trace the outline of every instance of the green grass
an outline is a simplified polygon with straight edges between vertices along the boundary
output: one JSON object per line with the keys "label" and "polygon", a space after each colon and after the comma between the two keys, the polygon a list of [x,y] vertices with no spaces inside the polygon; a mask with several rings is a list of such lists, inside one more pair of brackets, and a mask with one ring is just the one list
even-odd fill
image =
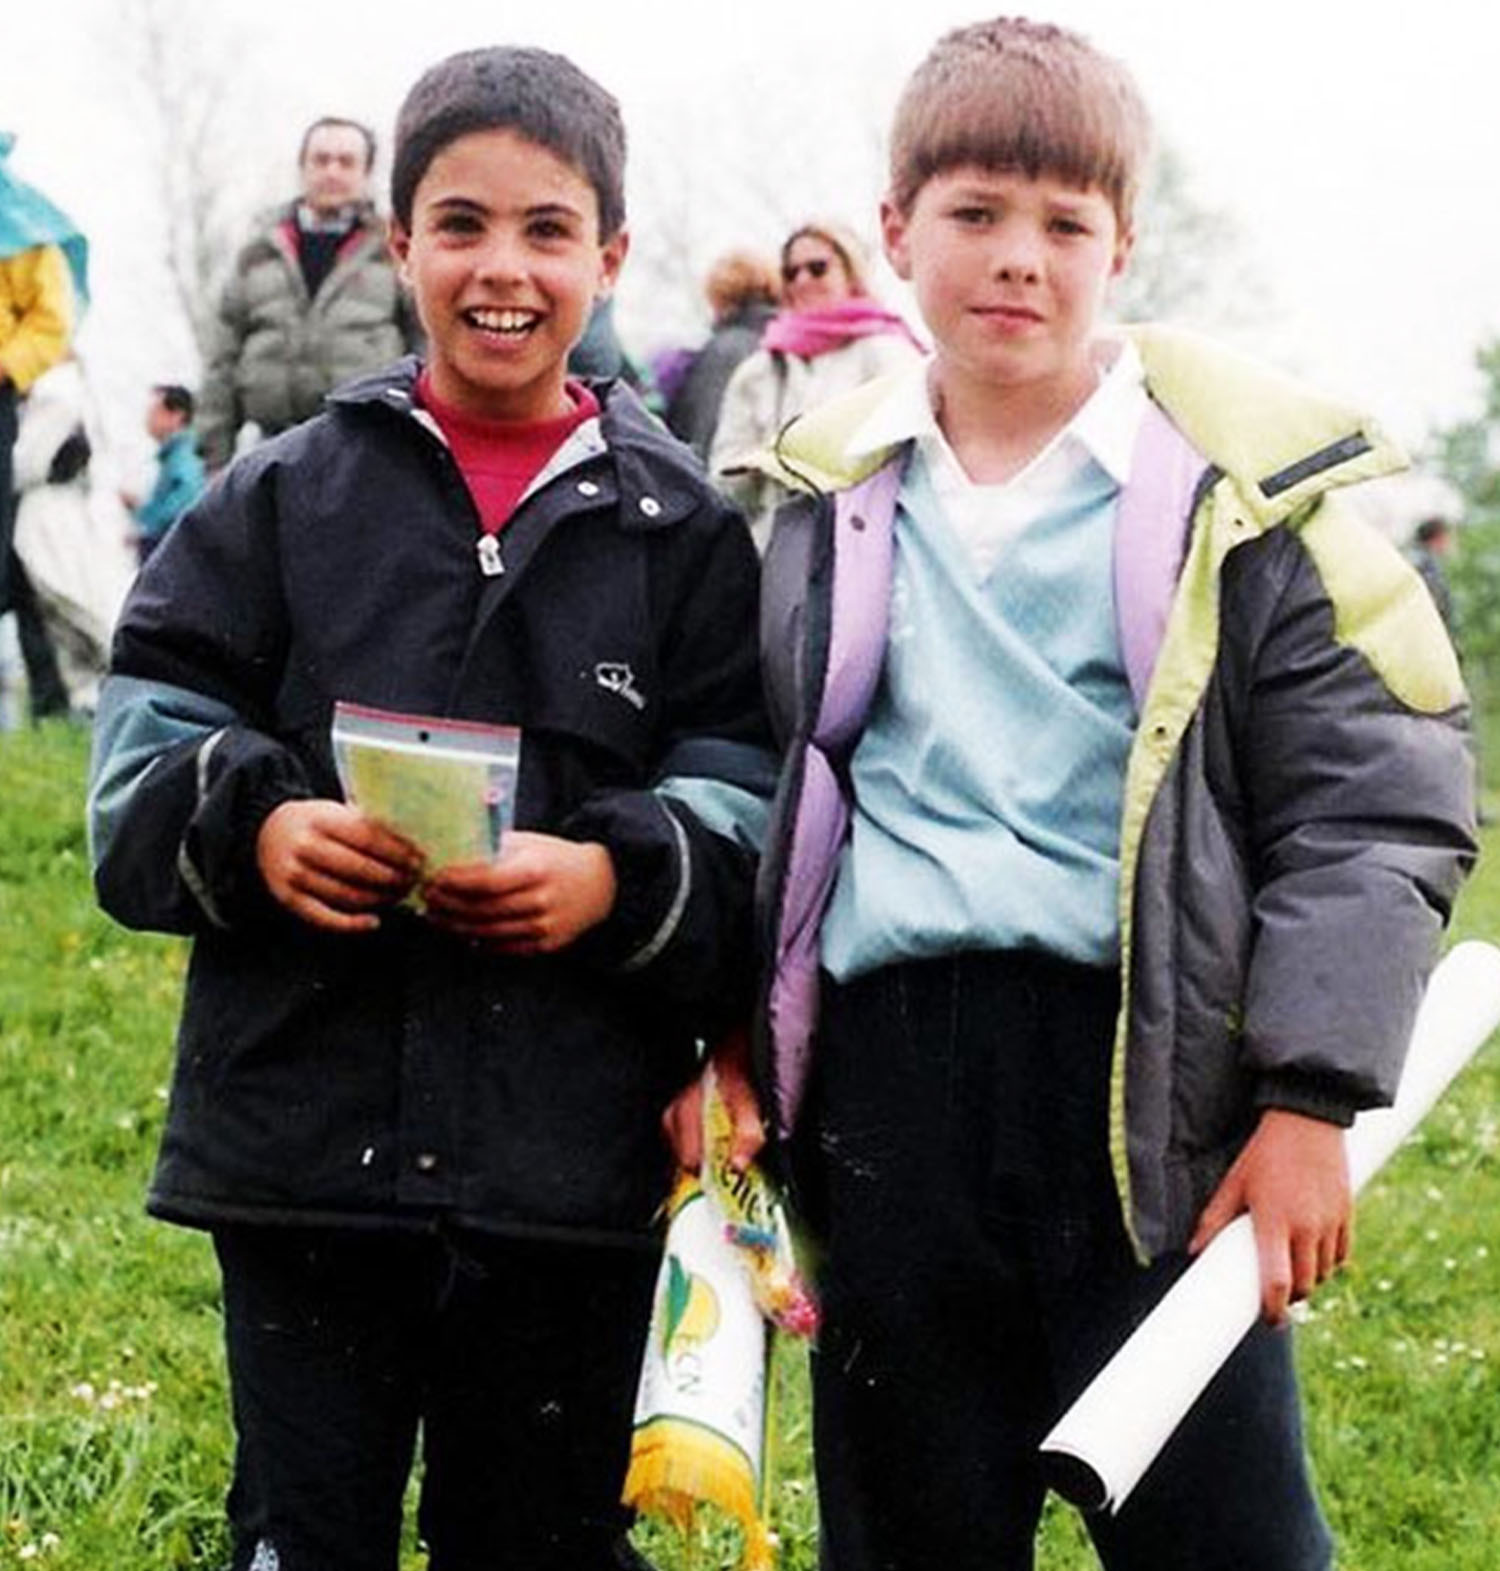
{"label": "green grass", "polygon": [[[23,1564],[65,1571],[160,1571],[225,1563],[221,1508],[229,1458],[216,1277],[204,1238],[145,1220],[140,1203],[159,1132],[185,953],[178,941],[124,933],[96,912],[89,889],[80,804],[86,742],[73,731],[50,729],[0,738],[0,1571]],[[1356,1260],[1319,1297],[1299,1340],[1311,1447],[1347,1571],[1492,1571],[1500,1523],[1500,1060],[1493,1042],[1362,1200]],[[816,1560],[805,1372],[792,1353],[783,1355],[774,1519],[788,1571],[813,1571]],[[673,1533],[645,1527],[639,1538],[666,1571],[712,1571],[733,1564],[733,1537],[708,1528],[685,1547]],[[1486,831],[1490,854],[1465,893],[1454,937],[1500,935],[1500,830]],[[1041,1571],[1072,1571],[1095,1564],[1072,1512],[1052,1506],[1044,1530]],[[424,1563],[412,1544],[407,1571]]]}

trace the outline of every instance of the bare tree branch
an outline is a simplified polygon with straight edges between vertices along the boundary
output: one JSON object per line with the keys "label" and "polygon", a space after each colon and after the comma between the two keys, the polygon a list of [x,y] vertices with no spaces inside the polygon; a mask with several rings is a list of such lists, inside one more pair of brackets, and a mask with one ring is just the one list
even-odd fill
{"label": "bare tree branch", "polygon": [[215,13],[188,0],[121,0],[115,21],[124,76],[145,128],[156,188],[164,263],[174,303],[202,353],[207,343],[218,285],[227,269],[236,240],[264,187],[262,154],[246,160],[244,148],[257,146],[257,138],[244,132],[255,124],[250,108],[256,96],[255,49],[248,37],[217,22]]}

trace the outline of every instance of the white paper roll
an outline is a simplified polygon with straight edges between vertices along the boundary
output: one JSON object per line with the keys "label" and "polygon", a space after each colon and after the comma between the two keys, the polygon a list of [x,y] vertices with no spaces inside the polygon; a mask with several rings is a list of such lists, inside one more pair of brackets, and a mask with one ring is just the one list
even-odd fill
{"label": "white paper roll", "polygon": [[[1055,1489],[1083,1508],[1118,1510],[1199,1395],[1257,1319],[1260,1308],[1259,1268],[1251,1219],[1244,1214],[1215,1237],[1041,1443],[1044,1468]],[[1356,1192],[1390,1158],[1500,1022],[1500,947],[1470,940],[1455,946],[1435,968],[1415,1023],[1395,1105],[1359,1115],[1346,1138],[1351,1181]]]}

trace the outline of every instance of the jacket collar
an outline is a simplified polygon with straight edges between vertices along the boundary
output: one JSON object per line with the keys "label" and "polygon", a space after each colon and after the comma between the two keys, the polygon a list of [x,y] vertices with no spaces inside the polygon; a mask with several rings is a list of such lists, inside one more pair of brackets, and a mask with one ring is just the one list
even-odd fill
{"label": "jacket collar", "polygon": [[[679,521],[702,507],[707,482],[700,465],[650,414],[629,385],[618,379],[584,379],[600,402],[598,430],[604,441],[579,449],[575,463],[571,454],[566,469],[600,460],[611,468],[617,485],[612,489],[602,487],[594,499],[600,504],[617,503],[620,526],[629,530],[654,530]],[[414,394],[422,363],[417,356],[407,356],[389,366],[341,385],[328,396],[329,405],[363,409],[379,406],[420,423],[439,441],[443,440],[434,422],[423,419]]]}
{"label": "jacket collar", "polygon": [[[294,197],[264,211],[259,220],[260,226],[270,229],[276,229],[284,225],[296,226],[303,203],[301,197]],[[349,210],[352,216],[348,227],[352,230],[372,230],[383,232],[384,222],[374,201],[368,198],[350,206]]]}
{"label": "jacket collar", "polygon": [[[1284,520],[1325,490],[1390,473],[1406,465],[1405,455],[1369,415],[1187,331],[1147,325],[1123,330],[1140,354],[1150,395],[1208,462],[1232,480],[1244,506],[1262,529]],[[754,466],[796,489],[828,492],[855,485],[892,458],[904,443],[871,444],[861,436],[904,372],[873,381],[797,420],[780,435],[772,451],[759,455]]]}
{"label": "jacket collar", "polygon": [[[1144,408],[1143,371],[1133,341],[1116,338],[1102,343],[1097,363],[1099,380],[1095,389],[1067,423],[1026,466],[1028,474],[1058,448],[1068,443],[1098,464],[1116,483],[1123,485],[1129,478],[1137,433]],[[851,434],[847,450],[852,456],[888,452],[910,440],[929,452],[944,455],[943,469],[959,468],[939,424],[931,378],[931,361],[924,361],[896,373],[888,383],[890,392]]]}

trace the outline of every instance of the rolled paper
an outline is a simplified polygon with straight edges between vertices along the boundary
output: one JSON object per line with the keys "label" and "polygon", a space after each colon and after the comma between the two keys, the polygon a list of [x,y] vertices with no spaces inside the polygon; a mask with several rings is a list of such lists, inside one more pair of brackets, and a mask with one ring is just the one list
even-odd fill
{"label": "rolled paper", "polygon": [[[1056,1491],[1084,1509],[1118,1511],[1190,1408],[1255,1322],[1261,1303],[1258,1256],[1250,1217],[1243,1214],[1215,1237],[1042,1441],[1043,1471]],[[1452,948],[1434,971],[1417,1016],[1395,1102],[1391,1107],[1360,1113],[1345,1137],[1351,1183],[1356,1193],[1410,1135],[1500,1022],[1500,947],[1469,940]]]}

